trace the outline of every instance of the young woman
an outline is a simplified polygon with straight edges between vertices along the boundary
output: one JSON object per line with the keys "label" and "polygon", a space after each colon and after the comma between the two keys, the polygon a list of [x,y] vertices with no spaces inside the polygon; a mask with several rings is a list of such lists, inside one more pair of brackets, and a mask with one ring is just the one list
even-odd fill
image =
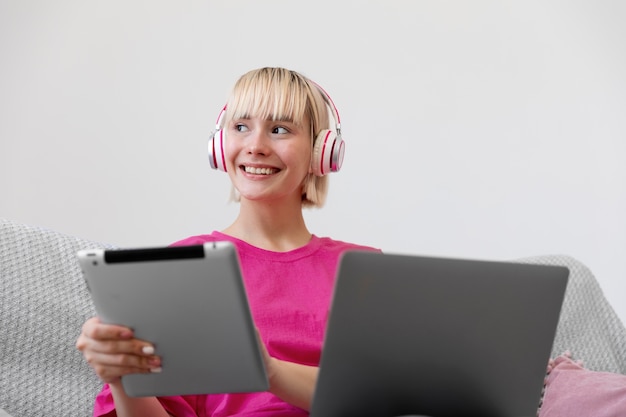
{"label": "young woman", "polygon": [[159,372],[161,359],[149,341],[135,339],[131,330],[120,326],[103,324],[95,317],[86,321],[76,345],[105,385],[97,397],[94,416],[259,416],[306,416],[311,403],[339,256],[348,249],[378,250],[313,235],[305,225],[303,207],[322,207],[326,196],[328,180],[325,173],[339,170],[343,156],[343,144],[337,134],[339,117],[329,96],[317,85],[299,73],[281,68],[262,68],[243,75],[235,85],[230,98],[219,117],[218,128],[210,143],[212,166],[227,171],[233,186],[233,196],[240,204],[239,215],[233,223],[222,231],[188,238],[174,244],[187,245],[215,241],[231,241],[237,246],[252,314],[262,342],[263,355],[270,382],[270,391],[261,393],[130,398],[126,395],[121,384],[121,376],[132,373]]}

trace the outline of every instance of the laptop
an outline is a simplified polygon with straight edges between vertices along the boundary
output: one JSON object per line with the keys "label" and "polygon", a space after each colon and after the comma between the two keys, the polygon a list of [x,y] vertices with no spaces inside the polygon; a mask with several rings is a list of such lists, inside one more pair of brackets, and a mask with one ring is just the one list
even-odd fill
{"label": "laptop", "polygon": [[569,274],[566,267],[474,260],[441,258],[353,251],[345,253],[340,262],[310,417],[391,417],[413,415],[436,417],[511,417],[536,416]]}
{"label": "laptop", "polygon": [[77,256],[98,315],[103,322],[124,325],[133,328],[136,337],[154,343],[157,353],[162,359],[161,373],[135,374],[122,376],[122,383],[127,394],[134,397],[184,395],[215,393],[266,391],[269,385],[255,328],[249,306],[235,246],[229,242],[210,242],[202,245],[123,249],[92,249],[79,251]]}

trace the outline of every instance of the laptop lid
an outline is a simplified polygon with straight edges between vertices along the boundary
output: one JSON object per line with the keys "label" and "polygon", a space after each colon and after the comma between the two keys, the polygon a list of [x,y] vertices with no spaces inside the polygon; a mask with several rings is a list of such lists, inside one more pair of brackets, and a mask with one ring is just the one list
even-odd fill
{"label": "laptop lid", "polygon": [[366,252],[348,252],[341,258],[311,412],[311,417],[389,417],[405,415],[422,415],[436,417],[480,416],[505,417],[535,416],[538,406],[569,273],[566,267],[458,259],[452,259]]}

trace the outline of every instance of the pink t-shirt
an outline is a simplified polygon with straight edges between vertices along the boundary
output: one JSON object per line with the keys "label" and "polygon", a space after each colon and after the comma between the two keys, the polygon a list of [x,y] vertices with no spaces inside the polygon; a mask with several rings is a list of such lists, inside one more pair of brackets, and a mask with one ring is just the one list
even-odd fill
{"label": "pink t-shirt", "polygon": [[[208,235],[194,236],[175,243],[176,246],[191,245],[214,241],[230,241],[236,245],[241,263],[242,272],[254,321],[271,356],[288,361],[315,366],[319,365],[321,349],[340,255],[347,250],[380,251],[374,248],[314,236],[306,246],[287,252],[274,252],[261,249],[219,232]],[[263,417],[294,417],[307,416],[308,412],[287,403],[267,391],[262,393],[197,395],[158,398],[167,410],[175,416],[221,417],[232,416]],[[94,416],[115,416],[113,398],[106,384],[95,400]]]}

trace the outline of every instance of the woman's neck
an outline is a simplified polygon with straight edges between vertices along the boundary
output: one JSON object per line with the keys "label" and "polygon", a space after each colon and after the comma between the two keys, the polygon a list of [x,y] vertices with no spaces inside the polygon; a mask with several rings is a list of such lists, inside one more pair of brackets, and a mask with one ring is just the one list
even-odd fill
{"label": "woman's neck", "polygon": [[279,252],[289,251],[304,246],[310,242],[311,235],[306,226],[303,215],[301,204],[280,204],[274,205],[261,202],[250,201],[242,199],[239,214],[236,220],[222,232],[242,240],[254,246],[264,249]]}

